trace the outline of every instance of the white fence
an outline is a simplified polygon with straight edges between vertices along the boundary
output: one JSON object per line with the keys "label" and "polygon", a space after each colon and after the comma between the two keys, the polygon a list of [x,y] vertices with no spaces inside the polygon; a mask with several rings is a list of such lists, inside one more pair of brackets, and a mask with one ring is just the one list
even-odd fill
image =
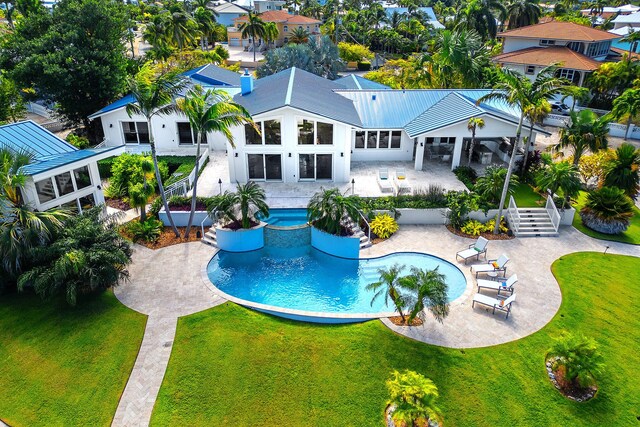
{"label": "white fence", "polygon": [[[571,121],[570,116],[565,116],[553,114],[549,114],[544,120],[543,124],[558,127],[565,127],[570,125]],[[626,124],[612,123],[609,126],[609,136],[624,138],[627,127]],[[640,139],[640,126],[636,126],[631,124],[628,135],[628,138],[636,139]]]}
{"label": "white fence", "polygon": [[547,197],[545,208],[550,218],[556,232],[557,232],[559,227],[561,218],[552,196]]}

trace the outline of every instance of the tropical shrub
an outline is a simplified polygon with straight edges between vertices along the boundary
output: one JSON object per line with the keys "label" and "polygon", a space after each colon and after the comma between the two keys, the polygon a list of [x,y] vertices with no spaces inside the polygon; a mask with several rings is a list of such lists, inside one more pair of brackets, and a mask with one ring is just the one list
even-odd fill
{"label": "tropical shrub", "polygon": [[564,335],[558,338],[550,350],[548,355],[555,359],[552,366],[553,371],[561,371],[563,379],[567,384],[585,388],[593,384],[595,381],[594,375],[602,372],[604,359],[598,350],[596,341],[592,338],[588,338],[582,335],[574,335],[566,332]]}
{"label": "tropical shrub", "polygon": [[372,305],[379,297],[384,296],[386,305],[389,306],[389,302],[393,303],[397,311],[400,315],[404,324],[406,320],[404,309],[407,305],[407,298],[402,292],[402,288],[400,282],[401,277],[400,274],[405,267],[403,265],[395,264],[387,268],[382,268],[378,269],[379,281],[371,283],[366,286],[366,290],[375,291],[371,301]]}
{"label": "tropical shrub", "polygon": [[[474,187],[475,192],[483,199],[491,203],[498,204],[500,200],[507,173],[507,169],[499,166],[488,166],[485,170],[484,175],[478,178]],[[513,194],[518,183],[517,176],[512,176],[509,182],[508,189],[508,194]]]}
{"label": "tropical shrub", "polygon": [[365,61],[361,61],[357,63],[357,69],[360,71],[369,71],[371,68],[371,62]]}
{"label": "tropical shrub", "polygon": [[162,233],[164,225],[161,221],[151,218],[144,221],[139,221],[135,220],[130,222],[126,225],[126,229],[134,242],[141,241],[151,243],[156,242]]}
{"label": "tropical shrub", "polygon": [[431,422],[440,423],[442,419],[441,411],[436,405],[436,401],[439,396],[437,388],[431,380],[416,372],[407,370],[401,373],[394,370],[386,383],[390,397],[388,404],[393,408],[393,412],[391,416],[396,425],[414,426],[421,425],[431,425]]}
{"label": "tropical shrub", "polygon": [[475,194],[464,191],[457,192],[455,191],[451,191],[447,193],[447,205],[448,209],[447,218],[449,224],[456,229],[460,229],[464,223],[468,214],[472,211],[478,209],[478,204],[477,197]]}
{"label": "tropical shrub", "polygon": [[387,239],[393,234],[398,231],[399,227],[395,219],[387,214],[379,214],[374,217],[370,224],[370,228],[372,232],[379,237],[383,239]]}
{"label": "tropical shrub", "polygon": [[630,198],[624,194],[624,191],[616,187],[603,187],[588,194],[585,205],[579,213],[585,226],[599,232],[607,234],[618,234],[626,231],[630,223],[630,219],[633,215],[634,204]]}
{"label": "tropical shrub", "polygon": [[616,149],[614,158],[607,163],[604,168],[604,176],[603,182],[604,186],[614,186],[623,190],[627,196],[635,199],[640,191],[640,175],[639,171],[640,163],[640,151],[630,144],[624,143]]}
{"label": "tropical shrub", "polygon": [[563,190],[564,198],[561,203],[562,208],[569,204],[570,198],[576,195],[581,188],[581,184],[578,167],[566,161],[547,164],[537,172],[536,183],[540,189],[549,189],[552,194],[556,194],[559,190]]}
{"label": "tropical shrub", "polygon": [[409,325],[417,316],[424,322],[426,318],[426,309],[430,310],[436,321],[442,323],[449,313],[448,288],[445,276],[438,271],[438,267],[431,270],[412,267],[411,274],[400,279],[399,283],[402,289],[409,290],[410,294],[406,301],[412,303],[408,320]]}
{"label": "tropical shrub", "polygon": [[345,216],[357,221],[361,205],[359,197],[353,195],[349,196],[344,196],[338,188],[325,190],[323,189],[313,195],[308,204],[308,219],[319,230],[335,235],[340,235],[343,233],[342,222]]}
{"label": "tropical shrub", "polygon": [[18,287],[21,291],[32,287],[38,295],[44,298],[58,296],[64,296],[70,305],[75,305],[79,295],[102,291],[117,285],[129,275],[127,266],[131,261],[132,251],[129,244],[120,235],[117,230],[118,225],[111,217],[103,215],[101,205],[85,211],[80,215],[69,217],[56,239],[48,245],[35,248],[31,253],[33,267],[19,276]]}
{"label": "tropical shrub", "polygon": [[[487,232],[493,232],[495,225],[496,219],[494,218],[485,223],[484,226],[484,231]],[[509,229],[505,220],[504,215],[501,219],[500,223],[499,230],[502,233],[507,233]]]}
{"label": "tropical shrub", "polygon": [[591,189],[595,188],[598,183],[604,178],[604,168],[609,162],[615,158],[615,151],[611,149],[605,149],[580,157],[579,163],[578,165],[580,174],[584,183]]}
{"label": "tropical shrub", "polygon": [[[486,231],[485,225],[480,222],[476,220],[467,220],[460,229],[460,231],[466,234],[474,236],[479,236],[481,233]],[[493,229],[489,230],[492,231]],[[494,224],[495,226],[495,221]]]}
{"label": "tropical shrub", "polygon": [[266,195],[264,189],[254,182],[250,181],[245,184],[238,184],[235,192],[228,191],[214,199],[212,198],[207,204],[207,210],[210,216],[214,216],[214,210],[220,218],[229,222],[227,228],[237,228],[250,229],[257,220],[255,216],[258,213],[265,217],[269,215],[269,209],[266,203]]}
{"label": "tropical shrub", "polygon": [[477,179],[477,172],[472,167],[466,166],[459,166],[452,171],[460,181],[464,183],[469,190],[473,190],[473,188]]}
{"label": "tropical shrub", "polygon": [[79,136],[74,134],[70,134],[66,137],[66,141],[68,142],[75,147],[79,149],[84,149],[89,148],[90,144],[88,138],[81,136]]}
{"label": "tropical shrub", "polygon": [[[131,184],[142,183],[147,172],[143,169],[142,163],[148,162],[152,162],[151,157],[137,154],[123,153],[113,161],[111,169],[111,177],[109,181],[109,186],[107,192],[110,197],[128,197],[128,192]],[[160,162],[159,167],[161,175],[163,181],[165,181],[168,175],[168,168],[164,162]],[[153,174],[148,180],[150,186],[155,189],[157,185],[155,178]]]}
{"label": "tropical shrub", "polygon": [[344,42],[339,42],[337,46],[338,47],[340,59],[346,62],[359,62],[368,59],[374,59],[374,54],[367,47],[360,44]]}

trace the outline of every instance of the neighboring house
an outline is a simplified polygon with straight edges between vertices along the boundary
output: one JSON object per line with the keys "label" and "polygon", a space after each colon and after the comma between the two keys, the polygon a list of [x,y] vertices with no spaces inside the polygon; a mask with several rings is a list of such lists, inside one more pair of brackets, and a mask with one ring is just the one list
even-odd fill
{"label": "neighboring house", "polygon": [[[640,11],[634,13],[622,16],[619,16],[612,21],[614,24],[614,28],[608,32],[624,38],[632,32],[640,31]],[[629,51],[632,47],[630,43],[618,40],[614,40],[613,46],[624,51]],[[640,44],[633,49],[636,53],[640,52]]]}
{"label": "neighboring house", "polygon": [[217,14],[216,18],[216,22],[226,27],[233,26],[234,20],[239,17],[248,14],[251,9],[240,5],[234,2],[231,2],[226,0],[222,0],[216,4],[212,3],[208,7]]}
{"label": "neighboring house", "polygon": [[[428,17],[428,21],[426,22],[432,26],[436,29],[445,29],[444,25],[439,22],[432,7],[418,7],[416,9],[422,12]],[[401,15],[408,14],[409,9],[405,7],[399,7],[396,3],[391,3],[381,2],[384,8],[386,13],[389,18],[396,12]]]}
{"label": "neighboring house", "polygon": [[[260,18],[265,22],[275,22],[278,28],[279,36],[275,43],[277,47],[283,46],[289,42],[290,34],[297,28],[301,28],[305,30],[312,36],[319,36],[321,21],[301,15],[294,15],[282,10],[277,10],[260,13]],[[247,21],[247,15],[235,19],[233,27],[227,28],[229,46],[237,46],[250,47],[251,43],[251,38],[243,38],[239,28],[241,24]],[[256,40],[257,47],[267,47],[262,41]]]}
{"label": "neighboring house", "polygon": [[[236,147],[230,147],[219,134],[207,135],[207,144],[211,150],[228,152],[230,182],[259,181],[263,180],[284,182],[315,181],[349,182],[352,161],[413,161],[415,169],[422,170],[431,153],[441,153],[438,161],[449,165],[453,169],[462,163],[470,140],[467,122],[470,117],[483,117],[486,127],[477,131],[477,141],[495,158],[506,161],[517,130],[519,111],[497,101],[476,105],[477,100],[491,90],[397,90],[353,76],[331,81],[294,68],[254,81],[250,74],[243,75],[234,100],[246,107],[261,130],[259,134],[249,126],[232,128]],[[191,140],[186,144],[176,144],[177,124],[186,122],[185,135],[190,131],[185,118],[176,114],[153,119],[158,153],[194,154]],[[125,134],[131,127],[122,128],[122,121],[140,121],[140,116],[129,119],[121,106],[117,109],[104,108],[100,115],[108,146],[131,146],[148,151],[148,145],[141,147],[137,141],[132,144],[134,134]],[[534,135],[546,131],[535,127]]]}
{"label": "neighboring house", "polygon": [[79,150],[32,121],[24,121],[16,123],[0,126],[0,146],[5,146],[17,152],[27,151],[33,155],[33,161],[21,169],[28,177],[22,193],[25,201],[35,209],[42,211],[53,207],[64,206],[74,208],[79,212],[87,208],[104,202],[100,176],[96,161],[120,154],[124,151],[123,146]]}
{"label": "neighboring house", "polygon": [[493,61],[526,75],[533,79],[541,69],[555,63],[559,64],[558,75],[569,80],[576,85],[582,86],[587,75],[594,71],[606,60],[616,60],[620,58],[620,54],[611,50],[613,40],[617,40],[621,37],[608,32],[569,22],[550,21],[543,23],[524,27],[499,33],[498,37],[503,40],[503,53],[494,57]]}

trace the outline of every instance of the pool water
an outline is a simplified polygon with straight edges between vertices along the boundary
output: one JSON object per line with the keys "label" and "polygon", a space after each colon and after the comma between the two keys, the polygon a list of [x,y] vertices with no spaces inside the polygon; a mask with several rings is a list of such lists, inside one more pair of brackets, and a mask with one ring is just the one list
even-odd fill
{"label": "pool water", "polygon": [[462,295],[466,287],[466,280],[463,274],[456,266],[439,258],[425,254],[413,253],[397,253],[374,259],[345,259],[332,256],[317,250],[308,245],[289,248],[266,247],[260,250],[242,253],[218,252],[208,264],[208,277],[217,288],[230,295],[244,300],[283,308],[318,312],[351,314],[362,313],[371,314],[394,311],[385,305],[383,294],[372,304],[373,292],[365,289],[368,284],[379,280],[378,269],[398,264],[407,266],[403,273],[407,275],[411,265],[425,270],[438,267],[438,271],[445,275],[448,286],[448,300],[452,301]]}
{"label": "pool water", "polygon": [[268,217],[264,218],[258,215],[258,218],[270,225],[284,227],[297,226],[307,224],[307,210],[303,208],[298,209],[270,209]]}

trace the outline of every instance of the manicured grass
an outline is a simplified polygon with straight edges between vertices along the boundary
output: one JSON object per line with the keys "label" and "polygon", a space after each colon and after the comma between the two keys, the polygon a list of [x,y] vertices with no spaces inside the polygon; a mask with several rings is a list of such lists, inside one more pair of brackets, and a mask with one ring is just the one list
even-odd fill
{"label": "manicured grass", "polygon": [[164,183],[165,186],[170,185],[188,176],[195,166],[195,156],[159,156],[158,159],[167,163],[170,175]]}
{"label": "manicured grass", "polygon": [[[519,183],[516,188],[513,196],[517,206],[520,207],[540,207],[544,205],[545,199],[535,192],[533,188],[529,184],[523,183]],[[507,200],[506,206],[508,206],[508,202]]]}
{"label": "manicured grass", "polygon": [[[394,334],[377,321],[354,325],[314,325],[287,321],[228,304],[180,319],[170,362],[152,417],[152,425],[346,426],[380,426],[387,396],[385,381],[393,369],[413,369],[434,380],[440,391],[440,403],[447,426],[513,425],[550,426],[637,425],[640,414],[640,385],[637,369],[640,364],[640,323],[637,314],[640,309],[640,258],[590,253],[580,253],[560,258],[552,268],[563,290],[563,304],[552,322],[536,334],[515,342],[483,349],[454,350],[423,344]],[[544,359],[553,337],[565,330],[584,333],[596,338],[606,360],[606,372],[599,380],[600,390],[596,398],[586,403],[573,402],[560,395],[546,377]]]}
{"label": "manicured grass", "polygon": [[76,309],[53,301],[44,302],[32,295],[3,295],[0,299],[0,399],[0,418],[12,427],[25,426],[65,426],[78,425],[105,426],[110,425],[139,349],[147,317],[125,307],[110,292],[78,302]]}
{"label": "manicured grass", "polygon": [[631,244],[640,245],[640,209],[634,206],[634,215],[631,219],[631,223],[628,229],[624,233],[617,235],[610,235],[598,232],[587,227],[583,224],[579,213],[586,201],[587,192],[581,192],[572,206],[577,210],[573,220],[573,226],[580,231],[589,236],[594,238]]}

